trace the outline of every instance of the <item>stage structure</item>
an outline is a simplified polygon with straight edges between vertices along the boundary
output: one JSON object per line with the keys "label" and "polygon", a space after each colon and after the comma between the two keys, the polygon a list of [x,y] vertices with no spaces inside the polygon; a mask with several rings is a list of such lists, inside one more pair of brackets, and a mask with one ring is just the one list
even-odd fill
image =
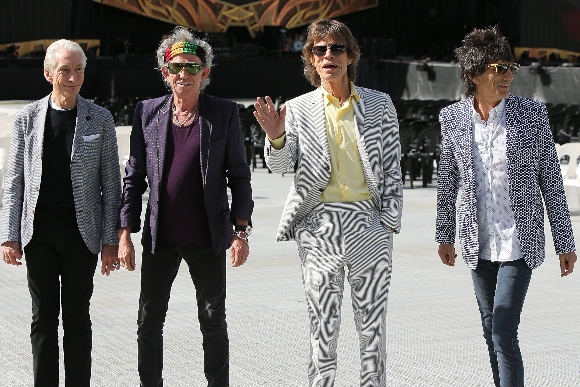
{"label": "stage structure", "polygon": [[208,0],[95,0],[93,1],[170,23],[205,32],[226,32],[229,27],[247,27],[252,37],[265,26],[277,26],[289,29],[302,26],[322,18],[332,18],[378,6],[379,0],[266,0],[247,2],[242,0],[234,1]]}

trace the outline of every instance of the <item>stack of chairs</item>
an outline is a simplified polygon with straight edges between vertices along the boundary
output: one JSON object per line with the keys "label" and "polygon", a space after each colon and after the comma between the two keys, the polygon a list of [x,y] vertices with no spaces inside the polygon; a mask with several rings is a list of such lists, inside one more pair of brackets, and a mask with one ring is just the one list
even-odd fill
{"label": "stack of chairs", "polygon": [[253,104],[246,107],[242,104],[238,104],[241,125],[244,137],[244,144],[246,159],[246,163],[250,165],[253,172],[258,165],[257,159],[260,158],[262,167],[268,169],[268,173],[271,173],[266,163],[264,153],[266,135],[257,122],[257,121],[253,114],[255,110]]}
{"label": "stack of chairs", "polygon": [[577,214],[580,209],[580,176],[578,164],[578,160],[580,160],[580,143],[576,142],[577,143],[568,143],[557,147],[557,152],[563,179],[563,183],[568,203],[570,210]]}
{"label": "stack of chairs", "polygon": [[427,187],[433,180],[433,174],[437,172],[440,154],[441,128],[438,119],[439,113],[442,108],[456,102],[448,100],[399,100],[394,102],[399,121],[399,129],[401,148],[401,172],[404,183],[408,174],[411,188],[414,188],[414,181],[421,177],[423,187]]}
{"label": "stack of chairs", "polygon": [[112,98],[96,97],[93,100],[94,103],[109,110],[112,116],[116,126],[116,133],[119,156],[119,163],[121,178],[125,177],[125,166],[129,159],[130,149],[130,137],[136,105],[140,100],[148,99],[148,97],[126,97],[120,98],[116,97]]}
{"label": "stack of chairs", "polygon": [[243,104],[238,104],[239,113],[241,126],[244,138],[244,143],[245,155],[246,163],[252,166],[252,172],[256,167],[256,144],[254,140],[253,131],[256,131],[252,126],[256,124],[256,120],[253,115],[254,107],[250,105],[247,109]]}
{"label": "stack of chairs", "polygon": [[580,104],[555,104],[546,103],[551,131],[555,142],[561,145],[571,142],[578,142],[580,135]]}
{"label": "stack of chairs", "polygon": [[92,101],[96,104],[109,110],[117,126],[132,126],[136,105],[140,100],[148,99],[148,97],[126,97],[118,98],[120,97],[108,98],[97,97]]}

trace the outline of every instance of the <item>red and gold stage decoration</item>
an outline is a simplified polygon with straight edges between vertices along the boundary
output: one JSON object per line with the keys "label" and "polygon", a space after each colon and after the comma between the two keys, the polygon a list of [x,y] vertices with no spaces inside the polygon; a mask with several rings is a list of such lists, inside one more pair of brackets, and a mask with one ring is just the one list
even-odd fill
{"label": "red and gold stage decoration", "polygon": [[252,36],[264,26],[282,26],[289,29],[301,26],[322,18],[330,18],[378,6],[378,0],[329,0],[323,1],[301,0],[265,0],[250,2],[240,5],[218,0],[94,0],[97,2],[174,24],[205,32],[225,32],[230,26],[246,26]]}

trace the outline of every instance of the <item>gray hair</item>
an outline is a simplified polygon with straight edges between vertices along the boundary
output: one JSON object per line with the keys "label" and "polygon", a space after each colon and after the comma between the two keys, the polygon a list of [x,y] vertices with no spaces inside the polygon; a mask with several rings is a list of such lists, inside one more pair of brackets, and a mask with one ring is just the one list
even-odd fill
{"label": "gray hair", "polygon": [[[165,60],[165,51],[174,44],[180,42],[190,42],[195,44],[202,49],[205,55],[199,56],[202,61],[202,66],[210,68],[213,66],[213,59],[214,57],[212,47],[205,41],[195,37],[193,33],[185,27],[177,26],[173,30],[169,36],[162,40],[156,52],[156,55],[159,72],[166,65]],[[200,84],[200,91],[204,90],[210,82],[210,78],[209,76]],[[164,82],[169,90],[171,90],[171,86],[168,80],[164,76],[163,78]]]}
{"label": "gray hair", "polygon": [[84,69],[86,66],[87,58],[83,50],[78,43],[68,40],[64,39],[60,39],[52,43],[47,49],[44,61],[44,70],[50,73],[54,70],[57,65],[57,61],[56,54],[62,52],[75,52],[79,53],[82,59],[82,64]]}

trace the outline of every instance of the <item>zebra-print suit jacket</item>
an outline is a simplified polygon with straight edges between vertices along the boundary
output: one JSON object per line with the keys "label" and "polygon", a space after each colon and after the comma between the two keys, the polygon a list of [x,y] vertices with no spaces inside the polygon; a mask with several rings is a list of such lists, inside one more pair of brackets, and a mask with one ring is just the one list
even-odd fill
{"label": "zebra-print suit jacket", "polygon": [[[321,88],[312,91],[286,102],[286,144],[281,150],[275,150],[269,141],[266,147],[266,161],[271,170],[275,172],[284,173],[297,162],[298,166],[281,218],[277,235],[277,241],[294,239],[294,226],[315,207],[330,178],[330,160],[323,101]],[[381,215],[381,222],[386,229],[392,228],[398,233],[401,225],[402,203],[402,187],[400,165],[400,147],[397,116],[393,103],[387,94],[364,88],[356,87],[360,100],[354,103],[355,125],[357,136],[357,144],[368,188],[374,202]]]}
{"label": "zebra-print suit jacket", "polygon": [[[121,184],[115,125],[109,111],[77,96],[77,114],[70,166],[74,200],[78,225],[82,238],[91,252],[98,254],[102,245],[117,245],[118,241],[116,224],[121,194]],[[45,122],[49,107],[49,96],[26,106],[16,115],[11,139],[3,200],[3,210],[0,242],[18,241],[22,250],[32,238],[34,215],[39,194],[42,172],[43,145]]]}
{"label": "zebra-print suit jacket", "polygon": [[[558,160],[545,106],[539,102],[511,95],[506,102],[505,111],[506,115],[507,169],[510,201],[514,215],[517,234],[521,245],[523,257],[530,268],[534,269],[543,262],[545,254],[544,216],[543,197],[551,227],[556,253],[560,254],[575,250],[574,239]],[[436,239],[438,243],[453,244],[455,240],[456,214],[456,203],[460,177],[463,181],[462,195],[459,207],[459,233],[463,257],[469,267],[476,269],[479,251],[475,176],[473,162],[473,137],[474,123],[472,110],[473,98],[448,106],[442,110],[439,117],[442,128],[442,142],[438,178],[437,202]]]}

